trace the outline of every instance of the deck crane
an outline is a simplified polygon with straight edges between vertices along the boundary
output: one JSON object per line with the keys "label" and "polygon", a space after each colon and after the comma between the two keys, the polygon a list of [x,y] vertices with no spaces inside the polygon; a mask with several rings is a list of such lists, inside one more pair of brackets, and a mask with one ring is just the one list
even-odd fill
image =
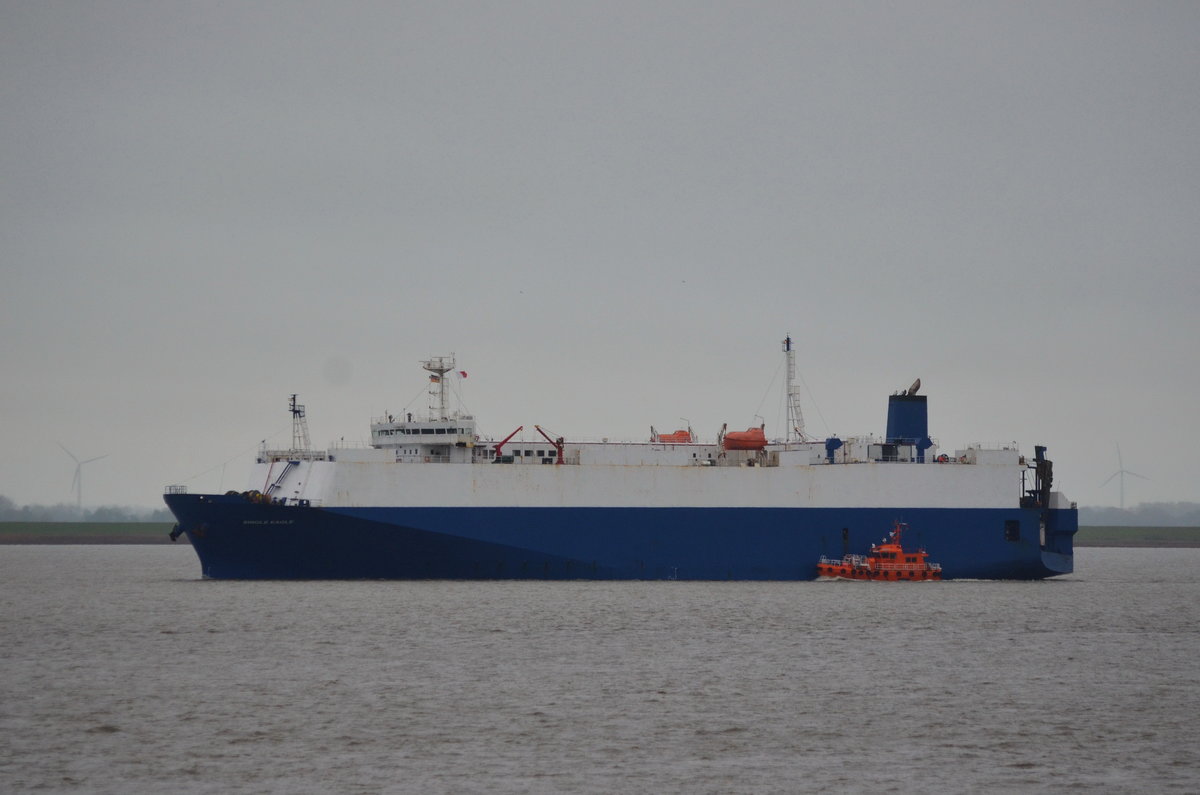
{"label": "deck crane", "polygon": [[549,435],[539,426],[535,424],[535,428],[550,444],[554,446],[557,452],[557,456],[556,465],[564,464],[563,455],[564,438],[560,436],[554,439]]}
{"label": "deck crane", "polygon": [[523,430],[523,424],[494,446],[495,455],[498,457],[501,455],[502,447],[521,431]]}

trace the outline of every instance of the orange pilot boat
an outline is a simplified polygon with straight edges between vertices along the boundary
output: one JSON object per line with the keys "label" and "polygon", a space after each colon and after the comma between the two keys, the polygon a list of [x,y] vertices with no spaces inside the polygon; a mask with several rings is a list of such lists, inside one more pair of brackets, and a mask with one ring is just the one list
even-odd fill
{"label": "orange pilot boat", "polygon": [[941,564],[929,562],[927,553],[922,547],[913,552],[904,550],[901,543],[903,531],[907,528],[906,524],[897,522],[887,538],[879,545],[872,545],[867,555],[846,555],[839,561],[822,556],[817,565],[818,576],[862,580],[908,581],[942,580]]}

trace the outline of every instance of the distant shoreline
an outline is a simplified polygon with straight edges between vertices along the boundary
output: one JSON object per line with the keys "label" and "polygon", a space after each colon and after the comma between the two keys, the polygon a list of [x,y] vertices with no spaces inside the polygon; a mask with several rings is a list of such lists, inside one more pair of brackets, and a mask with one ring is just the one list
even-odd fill
{"label": "distant shoreline", "polygon": [[[0,533],[0,546],[5,545],[153,545],[173,543],[167,534],[163,533],[160,537],[141,534],[58,534],[52,535],[38,534]],[[176,543],[190,545],[186,535],[181,535]]]}
{"label": "distant shoreline", "polygon": [[1138,539],[1097,541],[1084,539],[1083,541],[1076,540],[1073,546],[1077,550],[1083,548],[1200,548],[1200,542],[1190,539],[1168,540],[1148,540]]}
{"label": "distant shoreline", "polygon": [[[66,545],[91,544],[120,545],[171,544],[169,535],[174,524],[159,522],[90,523],[86,522],[0,522],[0,545]],[[1184,548],[1200,548],[1200,527],[1149,527],[1087,526],[1079,529],[1074,541],[1075,547]],[[178,543],[188,544],[187,536],[180,536]]]}
{"label": "distant shoreline", "polygon": [[1075,548],[1104,547],[1179,548],[1191,548],[1200,547],[1200,527],[1148,527],[1126,526],[1081,526],[1074,539]]}
{"label": "distant shoreline", "polygon": [[[169,534],[174,525],[169,522],[0,522],[0,545],[30,545],[113,544],[171,544]],[[181,536],[177,543],[188,544],[186,536]]]}

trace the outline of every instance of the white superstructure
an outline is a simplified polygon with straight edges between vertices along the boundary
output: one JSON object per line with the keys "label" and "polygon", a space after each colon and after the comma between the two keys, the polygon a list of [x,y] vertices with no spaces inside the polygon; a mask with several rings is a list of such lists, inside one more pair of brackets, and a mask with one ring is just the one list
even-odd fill
{"label": "white superstructure", "polygon": [[[425,417],[384,415],[372,421],[370,447],[334,447],[327,451],[262,449],[247,486],[275,500],[344,507],[384,506],[663,507],[767,507],[812,508],[906,506],[928,508],[1015,507],[1021,497],[1026,464],[1015,445],[994,449],[971,447],[944,456],[932,442],[899,444],[874,436],[819,441],[805,438],[798,404],[792,409],[794,355],[788,338],[783,345],[789,364],[789,433],[801,440],[767,444],[757,450],[731,450],[719,442],[574,442],[556,438],[534,426],[543,439],[481,439],[473,416],[449,410],[446,377],[455,368],[454,356],[429,358],[421,365],[430,372],[429,411]],[[304,414],[292,398],[292,411],[299,424]]]}

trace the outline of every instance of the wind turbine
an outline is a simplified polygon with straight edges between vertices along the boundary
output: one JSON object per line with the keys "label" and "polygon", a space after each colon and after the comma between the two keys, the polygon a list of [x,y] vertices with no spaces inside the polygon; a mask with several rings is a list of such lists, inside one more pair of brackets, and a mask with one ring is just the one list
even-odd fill
{"label": "wind turbine", "polygon": [[83,465],[105,458],[107,454],[81,461],[63,445],[59,442],[59,447],[65,451],[76,463],[72,488],[76,491],[77,499],[77,509],[82,517],[82,469]]}
{"label": "wind turbine", "polygon": [[1120,507],[1123,511],[1125,507],[1124,495],[1125,491],[1124,489],[1125,475],[1129,475],[1146,480],[1150,480],[1146,476],[1127,470],[1123,466],[1119,444],[1116,445],[1118,460],[1118,470],[1108,477],[1101,485],[1101,489],[1114,478],[1119,476],[1120,490]]}

